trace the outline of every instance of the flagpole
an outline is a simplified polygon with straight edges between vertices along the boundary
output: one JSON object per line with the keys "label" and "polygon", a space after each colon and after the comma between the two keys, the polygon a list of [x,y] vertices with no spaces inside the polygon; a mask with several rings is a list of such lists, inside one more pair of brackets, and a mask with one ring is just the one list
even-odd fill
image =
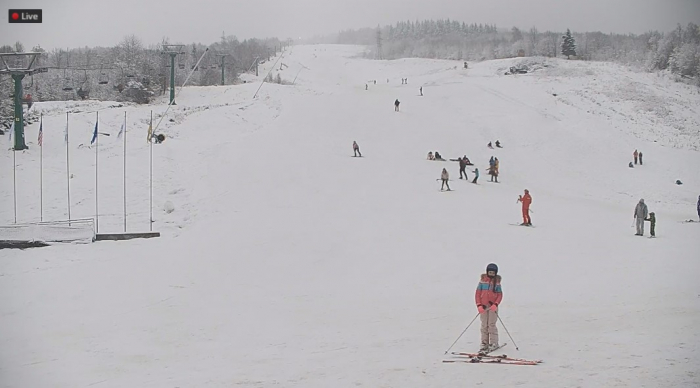
{"label": "flagpole", "polygon": [[152,109],[151,112],[151,116],[149,128],[149,133],[150,165],[149,181],[150,197],[150,215],[149,230],[152,231],[153,217],[153,197],[152,193],[153,183],[153,148],[152,135],[153,137],[152,128]]}
{"label": "flagpole", "polygon": [[100,111],[96,112],[95,137],[95,197],[95,221],[96,233],[100,232],[99,231],[99,224],[98,203],[98,152],[99,146],[98,148],[99,142],[98,126],[99,120],[99,112]]}
{"label": "flagpole", "polygon": [[126,234],[127,228],[127,158],[126,154],[127,146],[127,138],[126,140],[127,132],[126,122],[127,118],[127,113],[125,110],[124,115],[124,129],[123,133],[124,139],[124,152],[123,159],[124,157],[123,180],[123,191],[124,189],[123,197],[124,205],[123,203],[124,213],[124,231]]}
{"label": "flagpole", "polygon": [[43,221],[43,132],[42,134],[43,128],[43,112],[40,116],[40,140],[39,144],[40,150],[40,221],[44,222]]}
{"label": "flagpole", "polygon": [[71,221],[71,212],[70,189],[70,176],[69,153],[69,112],[66,112],[66,124],[65,137],[66,149],[67,183],[67,194],[68,214],[69,226],[71,226],[70,219]]}

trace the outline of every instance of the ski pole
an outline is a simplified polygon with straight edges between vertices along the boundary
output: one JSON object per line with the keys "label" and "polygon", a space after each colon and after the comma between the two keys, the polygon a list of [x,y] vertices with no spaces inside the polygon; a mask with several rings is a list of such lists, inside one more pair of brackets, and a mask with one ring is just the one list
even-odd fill
{"label": "ski pole", "polygon": [[512,337],[509,332],[505,325],[498,314],[497,315],[499,321],[500,321],[509,337],[513,343],[517,351],[519,349],[517,345]]}
{"label": "ski pole", "polygon": [[462,336],[473,323],[480,314],[478,312],[474,318],[459,336],[453,343],[445,352],[446,355],[459,340]]}

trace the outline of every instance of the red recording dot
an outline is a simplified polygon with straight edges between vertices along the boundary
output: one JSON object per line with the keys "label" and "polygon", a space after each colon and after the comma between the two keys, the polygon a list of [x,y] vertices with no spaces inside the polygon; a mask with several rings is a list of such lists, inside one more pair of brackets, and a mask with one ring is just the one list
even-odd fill
{"label": "red recording dot", "polygon": [[19,14],[15,12],[15,13],[12,14],[12,19],[15,20],[19,19]]}

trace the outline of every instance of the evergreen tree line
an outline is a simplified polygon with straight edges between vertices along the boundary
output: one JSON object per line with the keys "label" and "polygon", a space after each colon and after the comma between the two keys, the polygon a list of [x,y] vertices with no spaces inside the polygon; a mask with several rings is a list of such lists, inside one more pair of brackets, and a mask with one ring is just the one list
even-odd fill
{"label": "evergreen tree line", "polygon": [[[335,43],[366,45],[371,48],[366,55],[372,58],[393,59],[412,57],[461,60],[484,60],[514,57],[519,55],[555,57],[561,55],[585,60],[608,61],[641,66],[648,70],[668,70],[679,76],[693,78],[700,84],[700,27],[692,22],[684,28],[680,24],[673,31],[667,32],[652,31],[641,34],[618,34],[598,32],[570,33],[571,39],[564,39],[565,33],[549,31],[541,32],[534,26],[527,31],[514,27],[509,30],[499,29],[494,25],[468,24],[447,19],[443,20],[405,21],[382,27],[340,31],[335,39]],[[381,44],[381,53],[378,49],[378,40]]]}
{"label": "evergreen tree line", "polygon": [[[23,80],[24,94],[31,94],[33,101],[74,100],[89,98],[102,100],[147,103],[154,97],[168,92],[170,85],[170,56],[162,53],[161,44],[145,46],[135,35],[129,35],[114,47],[89,47],[46,51],[38,45],[30,51],[43,53],[35,62],[34,67],[49,67],[47,72],[36,74]],[[238,40],[235,36],[222,36],[219,42],[209,45],[209,51],[188,81],[188,85],[213,85],[221,83],[221,54],[227,55],[224,60],[225,84],[237,83],[238,74],[250,70],[257,56],[263,62],[281,50],[286,43],[275,38]],[[186,44],[181,50],[185,53],[177,56],[175,63],[175,85],[181,85],[207,47],[202,44]],[[4,74],[0,79],[0,115],[11,109],[14,87],[11,78]],[[11,45],[0,46],[0,52],[26,52],[21,41]],[[167,38],[160,43],[168,44]]]}

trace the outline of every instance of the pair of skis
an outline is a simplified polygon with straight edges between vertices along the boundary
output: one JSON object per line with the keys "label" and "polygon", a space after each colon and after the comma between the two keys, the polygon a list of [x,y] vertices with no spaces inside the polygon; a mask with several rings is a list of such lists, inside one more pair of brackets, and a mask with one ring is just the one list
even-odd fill
{"label": "pair of skis", "polygon": [[537,365],[543,362],[542,360],[530,360],[519,358],[513,358],[506,355],[491,355],[491,353],[505,346],[505,343],[497,348],[492,350],[489,352],[471,353],[461,352],[451,352],[451,354],[458,358],[447,360],[443,360],[443,363],[480,363],[499,364],[522,365]]}

